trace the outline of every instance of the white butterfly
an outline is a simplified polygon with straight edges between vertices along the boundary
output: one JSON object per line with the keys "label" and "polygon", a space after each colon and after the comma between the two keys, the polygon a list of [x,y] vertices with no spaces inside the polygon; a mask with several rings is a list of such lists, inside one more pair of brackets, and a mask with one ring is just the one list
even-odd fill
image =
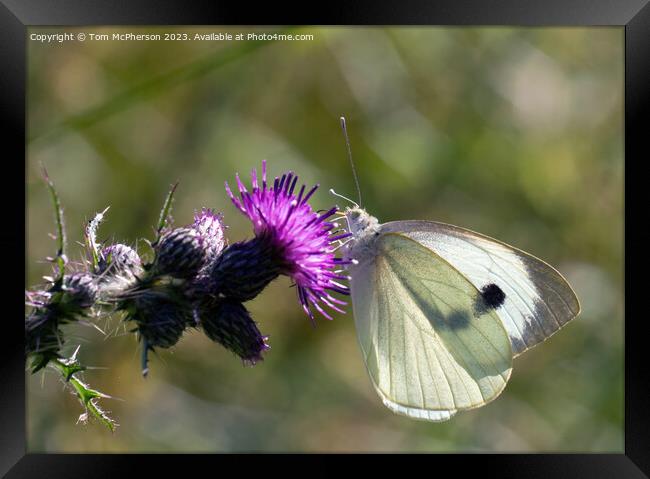
{"label": "white butterfly", "polygon": [[460,227],[429,221],[399,221],[382,224],[357,205],[344,211],[352,237],[345,246],[345,255],[355,261],[349,270],[354,316],[359,343],[372,382],[383,403],[395,413],[431,421],[446,421],[458,412],[483,406],[496,398],[503,390],[511,375],[513,358],[548,338],[580,313],[579,301],[569,284],[554,268],[536,257],[494,239]]}

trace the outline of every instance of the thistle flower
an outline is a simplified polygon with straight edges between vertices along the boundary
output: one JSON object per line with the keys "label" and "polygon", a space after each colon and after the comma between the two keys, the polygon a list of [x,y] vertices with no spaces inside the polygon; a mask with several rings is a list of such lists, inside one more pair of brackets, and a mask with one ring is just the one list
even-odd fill
{"label": "thistle flower", "polygon": [[226,190],[234,205],[252,221],[255,236],[253,240],[232,245],[223,252],[212,271],[213,292],[242,300],[251,299],[279,274],[288,275],[296,283],[299,300],[308,316],[313,320],[312,306],[326,318],[332,319],[321,307],[321,303],[336,311],[344,312],[337,306],[347,304],[333,297],[328,291],[349,294],[348,288],[337,281],[348,278],[339,274],[335,269],[350,261],[335,257],[337,244],[350,233],[336,234],[337,224],[327,220],[337,212],[336,206],[321,214],[314,212],[308,201],[318,187],[318,184],[305,193],[305,185],[301,186],[298,195],[294,193],[298,178],[291,171],[275,179],[271,188],[267,185],[265,160],[262,165],[262,184],[259,186],[256,169],[252,171],[252,192],[248,191],[237,175],[239,198],[235,196],[226,182]]}
{"label": "thistle flower", "polygon": [[247,363],[253,365],[264,358],[261,353],[271,348],[266,344],[268,337],[262,335],[246,309],[240,302],[229,299],[217,303],[210,308],[201,311],[201,323],[205,333],[212,340],[219,343],[239,356]]}
{"label": "thistle flower", "polygon": [[183,227],[174,229],[162,235],[160,239],[154,245],[156,256],[153,266],[153,270],[155,274],[168,275],[179,278],[191,278],[204,266],[206,258],[206,251],[204,247],[204,236],[192,228]]}

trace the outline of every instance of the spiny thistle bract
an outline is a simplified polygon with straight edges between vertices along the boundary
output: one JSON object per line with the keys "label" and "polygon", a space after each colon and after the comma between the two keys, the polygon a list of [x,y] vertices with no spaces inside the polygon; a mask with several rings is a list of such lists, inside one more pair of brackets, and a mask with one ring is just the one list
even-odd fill
{"label": "spiny thistle bract", "polygon": [[222,215],[205,208],[194,214],[194,223],[178,228],[170,228],[170,212],[176,185],[172,187],[161,210],[154,241],[149,244],[154,250],[149,262],[142,258],[134,248],[122,243],[104,244],[97,239],[97,231],[108,208],[86,223],[84,234],[86,253],[86,271],[66,272],[65,235],[61,208],[52,184],[46,176],[55,207],[58,232],[58,249],[56,257],[51,259],[58,270],[47,289],[27,293],[26,305],[31,308],[25,319],[26,355],[31,359],[33,372],[50,364],[62,374],[65,382],[73,387],[86,411],[112,429],[116,423],[96,404],[98,399],[107,396],[89,388],[77,375],[85,369],[76,358],[78,350],[68,359],[59,352],[66,341],[64,325],[82,318],[92,318],[94,311],[110,314],[119,312],[141,341],[143,374],[148,373],[148,352],[175,346],[187,329],[200,327],[209,338],[237,355],[247,364],[255,365],[270,347],[243,303],[256,297],[272,281],[280,275],[289,276],[297,286],[298,298],[308,316],[313,320],[312,307],[331,320],[323,305],[340,312],[346,303],[332,296],[332,292],[348,294],[348,288],[340,282],[347,279],[337,268],[343,267],[347,261],[336,256],[336,251],[348,233],[341,233],[330,219],[338,210],[334,207],[319,215],[308,202],[318,186],[306,192],[304,185],[294,194],[298,178],[291,171],[276,179],[269,188],[266,179],[266,162],[262,162],[261,187],[254,169],[252,176],[252,192],[248,192],[237,175],[239,198],[235,197],[226,183],[226,190],[234,205],[253,222],[254,238],[228,246]]}

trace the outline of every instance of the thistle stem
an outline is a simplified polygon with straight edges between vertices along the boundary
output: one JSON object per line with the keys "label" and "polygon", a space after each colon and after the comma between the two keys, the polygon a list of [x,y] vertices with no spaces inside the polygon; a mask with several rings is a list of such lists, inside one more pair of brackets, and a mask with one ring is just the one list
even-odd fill
{"label": "thistle stem", "polygon": [[49,190],[55,213],[55,220],[57,228],[57,233],[56,237],[57,243],[57,254],[54,260],[58,267],[58,279],[62,279],[64,275],[66,259],[65,253],[66,243],[66,237],[63,219],[63,212],[59,198],[53,182],[49,177],[45,168],[41,164],[43,177]]}

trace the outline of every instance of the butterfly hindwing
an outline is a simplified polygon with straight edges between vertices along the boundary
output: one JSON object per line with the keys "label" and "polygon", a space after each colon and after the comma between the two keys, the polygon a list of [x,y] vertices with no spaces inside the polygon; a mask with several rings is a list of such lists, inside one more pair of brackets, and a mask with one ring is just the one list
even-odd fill
{"label": "butterfly hindwing", "polygon": [[535,257],[499,241],[469,230],[442,223],[426,221],[396,221],[382,225],[382,232],[397,232],[407,236],[446,260],[479,290],[486,288],[497,294],[499,289],[503,295],[503,300],[494,306],[509,334],[513,352],[516,356],[548,338],[577,315],[580,310],[578,299],[566,280],[554,268]]}
{"label": "butterfly hindwing", "polygon": [[480,406],[496,398],[506,385],[511,372],[512,352],[508,335],[494,309],[486,308],[480,291],[446,260],[428,248],[402,234],[390,233],[380,235],[375,241],[375,253],[371,259],[360,264],[352,272],[351,285],[355,318],[359,340],[366,364],[374,385],[385,405],[395,412],[417,418],[439,421],[449,419],[456,411]]}

